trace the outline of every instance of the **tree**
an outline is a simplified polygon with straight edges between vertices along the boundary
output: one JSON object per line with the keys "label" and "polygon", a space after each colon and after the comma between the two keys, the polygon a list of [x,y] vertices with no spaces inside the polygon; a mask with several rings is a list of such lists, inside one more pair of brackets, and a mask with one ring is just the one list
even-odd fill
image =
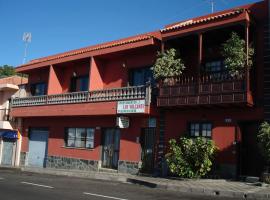
{"label": "tree", "polygon": [[166,156],[166,158],[169,168],[172,173],[184,178],[199,178],[206,175],[211,169],[213,157],[217,149],[213,141],[200,137],[194,139],[190,138],[183,137],[179,139],[179,143],[174,139],[170,140],[169,143],[170,147],[169,148],[169,152]]}
{"label": "tree", "polygon": [[258,137],[259,146],[268,165],[269,167],[270,161],[270,124],[268,122],[264,122],[260,125],[259,130],[259,132],[257,137]]}
{"label": "tree", "polygon": [[153,72],[154,78],[157,79],[175,76],[181,75],[183,70],[185,69],[184,63],[182,61],[177,53],[178,52],[174,49],[172,48],[168,50],[166,50],[163,54],[162,52],[158,52],[157,57],[157,59],[153,67],[151,68]]}
{"label": "tree", "polygon": [[[250,47],[249,46],[249,51],[247,56],[246,52],[246,49],[245,40],[241,39],[239,35],[237,33],[233,32],[232,32],[230,37],[226,42],[222,44],[222,54],[225,58],[224,62],[226,67],[229,71],[232,76],[238,75],[239,74],[239,70],[244,68],[246,67],[250,67],[253,65],[252,58],[253,54],[254,56],[254,49]],[[248,66],[246,66],[246,61],[247,57],[248,56]]]}
{"label": "tree", "polygon": [[7,77],[11,76],[16,75],[16,72],[13,66],[5,65],[1,66],[0,67],[0,78]]}

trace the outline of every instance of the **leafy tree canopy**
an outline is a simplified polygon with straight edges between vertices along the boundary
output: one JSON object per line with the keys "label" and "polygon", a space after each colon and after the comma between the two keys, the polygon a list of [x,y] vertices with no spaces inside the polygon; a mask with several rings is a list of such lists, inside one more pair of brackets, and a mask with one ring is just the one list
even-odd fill
{"label": "leafy tree canopy", "polygon": [[0,78],[7,77],[11,76],[16,75],[16,72],[14,67],[9,65],[2,65],[4,66],[0,66]]}
{"label": "leafy tree canopy", "polygon": [[158,52],[157,59],[154,65],[151,69],[153,70],[153,74],[155,79],[164,78],[169,77],[176,76],[180,75],[185,68],[183,61],[182,61],[177,52],[176,49],[171,48],[171,49],[166,50],[164,53],[160,52]]}

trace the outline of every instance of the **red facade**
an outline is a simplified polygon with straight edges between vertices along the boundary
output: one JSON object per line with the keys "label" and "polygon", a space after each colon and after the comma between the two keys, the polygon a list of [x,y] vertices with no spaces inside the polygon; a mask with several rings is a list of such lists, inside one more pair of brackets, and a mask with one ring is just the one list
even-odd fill
{"label": "red facade", "polygon": [[[36,144],[38,134],[45,130],[48,134],[48,141],[44,140],[45,144],[45,153],[43,167],[70,168],[86,169],[103,170],[107,168],[114,168],[121,172],[136,173],[141,169],[145,172],[151,173],[156,169],[162,168],[161,161],[167,149],[168,140],[190,133],[193,126],[202,134],[204,127],[211,127],[211,137],[219,148],[215,169],[220,176],[254,175],[258,174],[260,167],[252,167],[250,163],[256,158],[256,133],[259,123],[264,120],[264,108],[262,103],[264,96],[264,80],[262,79],[264,67],[263,57],[264,45],[264,31],[267,20],[267,0],[257,3],[205,16],[170,25],[159,31],[72,51],[57,55],[34,60],[17,68],[17,72],[26,73],[29,77],[28,91],[30,96],[26,98],[13,99],[11,116],[23,119],[22,164],[29,165],[35,165],[34,159],[35,153],[33,149]],[[254,67],[250,70],[243,70],[238,77],[230,78],[225,73],[202,70],[222,62],[220,47],[228,38],[232,32],[236,32],[246,41],[247,47],[252,44],[255,50]],[[162,51],[173,47],[178,50],[183,58],[186,68],[182,76],[170,78],[166,81],[152,82],[152,86],[158,84],[157,88],[149,87],[150,68],[155,62],[157,51]],[[125,108],[132,108],[139,107],[138,103],[143,103],[144,112],[129,111],[121,112],[117,108],[123,102]],[[116,117],[127,116],[129,120],[129,128],[119,128]],[[87,149],[87,144],[94,146]],[[133,105],[128,105],[131,100]]]}

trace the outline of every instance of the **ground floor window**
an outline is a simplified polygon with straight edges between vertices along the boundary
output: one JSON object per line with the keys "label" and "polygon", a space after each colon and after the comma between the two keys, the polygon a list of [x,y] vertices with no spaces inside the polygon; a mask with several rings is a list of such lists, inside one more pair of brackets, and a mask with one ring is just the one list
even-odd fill
{"label": "ground floor window", "polygon": [[190,123],[189,124],[189,133],[191,137],[212,137],[212,123],[206,122],[192,122]]}
{"label": "ground floor window", "polygon": [[94,148],[94,128],[66,128],[66,140],[65,142],[67,147],[84,148]]}

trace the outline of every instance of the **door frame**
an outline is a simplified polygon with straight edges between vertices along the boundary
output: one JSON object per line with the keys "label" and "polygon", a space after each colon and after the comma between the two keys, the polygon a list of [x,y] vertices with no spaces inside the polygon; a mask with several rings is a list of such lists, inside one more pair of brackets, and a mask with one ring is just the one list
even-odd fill
{"label": "door frame", "polygon": [[[121,132],[119,128],[115,127],[105,127],[101,129],[101,167],[103,168],[114,169],[118,169],[118,163],[120,155],[121,136]],[[118,157],[117,166],[113,166],[113,162],[110,167],[104,166],[104,148],[105,144],[104,146],[105,138],[105,131],[109,129],[114,129],[114,133],[113,140],[115,139],[115,130],[118,130],[119,132],[119,145],[117,153],[118,151]],[[113,155],[115,151],[116,150],[113,150]],[[112,159],[113,161],[113,156]],[[114,144],[114,141],[113,142]]]}

